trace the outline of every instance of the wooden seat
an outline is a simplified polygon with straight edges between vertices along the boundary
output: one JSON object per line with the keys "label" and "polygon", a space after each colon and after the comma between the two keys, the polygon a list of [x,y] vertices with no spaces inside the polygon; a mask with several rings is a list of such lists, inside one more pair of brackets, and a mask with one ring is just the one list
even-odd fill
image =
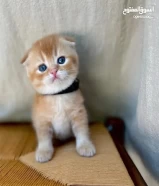
{"label": "wooden seat", "polygon": [[[75,175],[72,174],[73,178],[68,177],[71,175],[67,174],[68,178],[66,178],[65,170],[59,169],[63,176],[62,182],[56,179],[55,172],[51,173],[49,172],[53,171],[52,167],[55,166],[54,161],[59,161],[54,158],[50,163],[44,164],[39,165],[38,163],[34,162],[33,153],[32,153],[35,149],[36,145],[36,141],[33,129],[29,123],[18,123],[6,124],[0,124],[0,185],[53,185],[57,186],[68,185],[87,185],[81,180],[80,175],[78,177],[78,170],[76,173],[77,181]],[[93,136],[92,137],[96,144],[97,148],[97,152],[96,159],[83,159],[75,154],[73,154],[72,158],[77,158],[75,162],[75,167],[77,162],[79,168],[84,160],[87,164],[89,160],[89,163],[92,167],[98,165],[98,160],[100,163],[100,153],[103,153],[101,157],[106,157],[102,160],[101,167],[101,172],[96,173],[95,171],[88,175],[82,177],[85,179],[90,186],[91,180],[91,174],[93,175],[92,180],[94,180],[91,185],[94,185],[97,179],[97,183],[101,183],[98,179],[104,178],[103,185],[132,186],[134,185],[121,159],[113,143],[111,138],[106,129],[101,123],[97,123],[92,125],[91,130]],[[65,147],[60,147],[61,152],[64,150],[61,148],[67,148],[67,144],[65,144]],[[101,143],[99,145],[97,138],[101,137],[100,139]],[[104,151],[99,149],[105,148],[105,146],[109,147]],[[61,157],[57,150],[57,159]],[[64,158],[68,158],[71,156],[66,154]],[[75,142],[70,142],[69,145],[71,145]],[[71,168],[66,170],[71,172]],[[25,164],[18,159],[20,158]],[[75,153],[75,149],[71,152]],[[100,177],[100,175],[104,175],[104,177]],[[81,163],[80,163],[78,158],[80,158]],[[102,143],[106,145],[102,146]],[[92,170],[91,166],[89,170]],[[92,160],[92,165],[90,163]],[[69,161],[66,162],[69,164]],[[76,171],[76,169],[73,170]]]}

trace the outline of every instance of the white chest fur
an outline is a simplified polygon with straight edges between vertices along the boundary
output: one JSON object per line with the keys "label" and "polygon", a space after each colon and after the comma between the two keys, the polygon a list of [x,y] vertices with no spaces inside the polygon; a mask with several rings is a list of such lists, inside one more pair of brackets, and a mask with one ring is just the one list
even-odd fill
{"label": "white chest fur", "polygon": [[[57,95],[57,97],[55,101],[55,106],[54,110],[55,110],[52,122],[53,129],[55,137],[59,138],[60,139],[65,139],[71,136],[72,136],[71,121],[69,116],[67,112],[68,109],[71,105],[71,96],[68,97],[69,96],[61,95]],[[69,97],[70,97],[70,101],[69,102]]]}

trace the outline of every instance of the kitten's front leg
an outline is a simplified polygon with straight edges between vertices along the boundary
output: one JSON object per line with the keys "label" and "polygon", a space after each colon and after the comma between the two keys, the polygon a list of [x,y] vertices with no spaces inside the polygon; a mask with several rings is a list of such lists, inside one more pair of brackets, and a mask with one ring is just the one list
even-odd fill
{"label": "kitten's front leg", "polygon": [[42,123],[37,123],[39,124],[34,124],[34,127],[36,131],[37,136],[38,144],[36,151],[36,156],[35,154],[36,161],[41,162],[41,163],[46,162],[50,160],[51,160],[54,151],[52,141],[53,134],[53,130],[50,124]]}
{"label": "kitten's front leg", "polygon": [[95,146],[93,144],[89,137],[89,133],[88,122],[87,115],[86,111],[84,107],[82,107],[76,114],[72,119],[72,129],[76,139],[76,149],[79,154],[79,155],[89,157],[93,156],[96,152]]}

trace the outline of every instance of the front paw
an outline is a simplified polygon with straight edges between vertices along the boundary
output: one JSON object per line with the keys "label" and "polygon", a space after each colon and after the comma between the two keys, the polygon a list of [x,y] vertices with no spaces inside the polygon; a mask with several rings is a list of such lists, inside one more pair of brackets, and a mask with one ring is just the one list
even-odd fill
{"label": "front paw", "polygon": [[46,150],[42,149],[37,149],[36,152],[35,157],[37,162],[43,163],[48,161],[52,159],[53,153],[53,149],[48,149],[50,150],[46,149],[48,150],[44,149]]}
{"label": "front paw", "polygon": [[87,143],[82,143],[82,144],[76,147],[78,154],[82,156],[89,157],[94,156],[96,152],[95,146],[90,142],[85,142]]}

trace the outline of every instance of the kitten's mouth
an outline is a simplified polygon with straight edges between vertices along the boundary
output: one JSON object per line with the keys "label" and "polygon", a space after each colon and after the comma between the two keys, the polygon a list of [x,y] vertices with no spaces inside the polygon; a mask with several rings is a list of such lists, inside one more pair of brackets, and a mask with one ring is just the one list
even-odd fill
{"label": "kitten's mouth", "polygon": [[52,78],[52,83],[59,79],[57,76],[55,77]]}
{"label": "kitten's mouth", "polygon": [[52,83],[53,82],[58,79],[58,77],[55,73],[54,76],[52,73],[51,78]]}
{"label": "kitten's mouth", "polygon": [[51,75],[50,80],[51,83],[55,83],[53,82],[60,80],[60,77],[57,75]]}

